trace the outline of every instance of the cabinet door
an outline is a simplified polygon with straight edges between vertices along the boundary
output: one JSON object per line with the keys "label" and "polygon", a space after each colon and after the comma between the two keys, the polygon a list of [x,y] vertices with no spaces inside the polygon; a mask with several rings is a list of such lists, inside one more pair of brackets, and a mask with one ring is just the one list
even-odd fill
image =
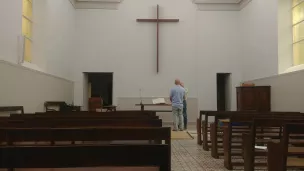
{"label": "cabinet door", "polygon": [[239,107],[239,110],[246,111],[253,111],[257,110],[256,95],[254,89],[255,88],[249,87],[242,87],[244,88],[240,88],[240,90],[238,92]]}
{"label": "cabinet door", "polygon": [[257,96],[258,108],[259,111],[269,111],[271,110],[270,105],[271,107],[270,98],[270,88],[268,87],[260,87],[256,89],[257,93],[256,91]]}

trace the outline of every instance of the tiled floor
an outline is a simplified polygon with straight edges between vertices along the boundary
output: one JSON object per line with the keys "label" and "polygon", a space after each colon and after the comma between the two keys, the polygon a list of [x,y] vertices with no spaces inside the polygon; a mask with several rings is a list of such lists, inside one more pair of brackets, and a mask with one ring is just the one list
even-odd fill
{"label": "tiled floor", "polygon": [[210,151],[204,151],[201,146],[197,145],[196,143],[196,139],[192,140],[176,140],[172,141],[172,171],[226,171],[226,170],[223,165],[223,163],[224,163],[222,159],[213,159],[210,154]]}

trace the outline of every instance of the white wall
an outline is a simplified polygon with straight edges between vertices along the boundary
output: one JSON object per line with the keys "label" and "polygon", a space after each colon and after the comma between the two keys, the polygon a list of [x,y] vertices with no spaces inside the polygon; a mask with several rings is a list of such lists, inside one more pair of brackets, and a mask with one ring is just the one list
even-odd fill
{"label": "white wall", "polygon": [[[190,90],[189,97],[194,99],[191,105],[194,109],[190,109],[193,113],[190,114],[193,122],[198,112],[197,108],[206,110],[211,109],[216,109],[216,72],[227,72],[232,73],[233,92],[235,85],[241,81],[239,66],[239,55],[238,51],[240,44],[238,18],[237,12],[207,12],[197,11],[196,6],[191,1],[177,0],[134,0],[130,1],[123,1],[119,6],[118,10],[90,10],[84,9],[76,11],[77,25],[77,63],[74,69],[76,85],[75,86],[75,103],[80,104],[87,103],[83,101],[83,77],[82,72],[114,72],[114,102],[119,105],[126,106],[123,102],[128,97],[131,102],[135,98],[139,97],[139,89],[142,88],[142,96],[148,99],[152,97],[167,97],[172,86],[175,78],[180,78]],[[136,23],[137,18],[156,18],[156,4],[160,4],[160,18],[180,18],[180,23],[169,23],[161,24],[160,29],[160,73],[156,75],[156,25],[152,23]],[[196,106],[199,98],[199,107]]]}
{"label": "white wall", "polygon": [[57,77],[37,71],[32,70],[21,66],[0,60],[0,106],[24,106],[25,112],[40,112],[44,111],[44,105],[43,107],[45,101],[65,101],[68,103],[72,103],[73,99],[73,82]]}
{"label": "white wall", "polygon": [[240,45],[241,47],[240,39],[239,16],[239,12],[235,11],[197,11],[197,63],[198,71],[197,75],[198,89],[199,105],[200,109],[209,110],[217,110],[216,75],[218,73],[231,73],[231,85],[230,89],[231,93],[231,110],[236,110],[236,93],[235,87],[240,84],[241,79],[240,64],[241,66],[240,55]]}
{"label": "white wall", "polygon": [[[183,80],[190,90],[190,97],[197,97],[197,92],[195,78],[196,73],[195,20],[195,6],[191,2],[180,0],[160,0],[156,1],[140,0],[134,0],[130,1],[123,1],[118,10],[77,10],[77,33],[78,43],[77,50],[78,62],[75,68],[75,79],[80,86],[82,79],[81,72],[114,72],[114,99],[117,103],[117,97],[139,97],[139,88],[142,88],[142,95],[146,97],[157,96],[169,96],[169,90],[173,85],[174,79],[178,77]],[[160,4],[160,17],[173,18],[180,18],[180,23],[169,23],[161,24],[160,29],[160,73],[156,75],[156,24],[150,23],[137,23],[136,18],[152,18],[156,17],[156,4]],[[76,103],[82,103],[81,92],[82,88],[76,89]],[[180,10],[182,6],[183,10]]]}
{"label": "white wall", "polygon": [[293,60],[292,33],[292,14],[291,10],[292,6],[292,1],[280,0],[278,0],[278,51],[279,73],[283,73],[285,71],[289,68],[293,66]]}
{"label": "white wall", "polygon": [[71,104],[73,97],[73,82],[66,80],[58,77],[62,77],[71,79],[71,63],[69,63],[73,57],[74,50],[73,39],[75,27],[75,10],[68,0],[34,0],[33,7],[33,45],[32,49],[33,55],[33,64],[26,64],[27,67],[37,69],[43,71],[43,73],[26,68],[18,64],[21,49],[20,47],[21,41],[17,39],[22,35],[22,0],[2,0],[0,7],[0,80],[0,106],[20,105],[25,107],[25,112],[30,112],[43,111],[43,103],[46,101],[65,101]]}
{"label": "white wall", "polygon": [[249,80],[278,74],[278,11],[278,0],[252,0],[240,13],[240,24],[242,36],[242,54],[241,54],[243,63],[242,64],[242,68],[243,80]]}
{"label": "white wall", "polygon": [[16,64],[18,63],[18,36],[21,36],[22,14],[22,1],[16,0],[1,0],[0,11],[0,59],[7,61],[9,61]]}
{"label": "white wall", "polygon": [[304,76],[304,72],[303,70],[301,71],[279,75],[265,78],[251,81],[253,82],[257,85],[270,85],[271,87],[271,109],[274,111],[291,111],[304,112],[304,107],[303,103],[304,99],[304,90],[303,92],[304,82],[303,78]]}
{"label": "white wall", "polygon": [[48,73],[70,79],[72,79],[72,75],[71,75],[75,48],[74,43],[74,37],[76,28],[75,21],[76,13],[74,8],[69,0],[34,0],[33,7],[33,18],[34,22],[33,29],[33,63],[37,65],[43,70]]}
{"label": "white wall", "polygon": [[[25,65],[25,66],[58,76],[71,79],[71,69],[70,64],[74,56],[74,39],[73,41],[76,26],[75,25],[75,10],[69,0],[33,0],[33,18],[34,22],[33,27],[33,45],[32,49],[33,55],[33,65]],[[19,40],[22,32],[22,0],[2,0],[0,8],[0,59],[16,64],[18,63],[21,49],[21,40]]]}

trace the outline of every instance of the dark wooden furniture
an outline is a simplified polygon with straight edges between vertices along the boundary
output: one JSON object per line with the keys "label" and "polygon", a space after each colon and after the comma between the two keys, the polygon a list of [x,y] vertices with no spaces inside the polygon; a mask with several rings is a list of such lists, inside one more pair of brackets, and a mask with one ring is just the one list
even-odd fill
{"label": "dark wooden furniture", "polygon": [[[243,157],[248,155],[248,149],[244,150],[244,146],[248,140],[244,138],[244,134],[246,135],[252,131],[253,125],[256,118],[259,120],[259,128],[255,129],[253,133],[258,138],[254,140],[249,140],[255,144],[262,145],[268,142],[271,138],[275,139],[279,139],[281,132],[280,128],[277,126],[280,119],[282,124],[283,120],[293,120],[291,119],[297,120],[301,123],[304,119],[304,116],[290,116],[286,115],[274,116],[276,115],[271,116],[263,115],[265,116],[257,115],[252,118],[248,116],[238,116],[230,118],[230,122],[226,123],[228,125],[223,127],[223,132],[224,162],[224,166],[229,170],[233,169],[233,166],[244,166],[244,162],[240,161],[241,160],[233,161],[239,157],[244,153]],[[254,164],[257,166],[266,166],[266,164],[261,162],[259,162]],[[277,122],[265,122],[268,120],[273,120],[273,121],[277,120]],[[261,119],[266,121],[262,123]],[[274,126],[270,128],[271,124]],[[250,137],[253,138],[253,136]]]}
{"label": "dark wooden furniture", "polygon": [[159,116],[140,115],[111,115],[89,115],[58,115],[54,116],[50,115],[41,115],[27,114],[24,116],[18,114],[10,115],[10,117],[13,119],[48,119],[46,118],[55,119],[53,118],[60,119],[68,119],[71,117],[79,119],[115,119],[113,118],[122,119],[159,119]]}
{"label": "dark wooden furniture", "polygon": [[[169,104],[165,103],[167,104],[146,104],[140,103],[142,104],[135,104],[135,106],[140,106],[141,107],[141,111],[145,111],[145,106],[156,107],[169,107],[173,105]],[[152,111],[161,112],[172,112],[172,110],[154,110]]]}
{"label": "dark wooden furniture", "polygon": [[103,106],[102,109],[106,109],[106,112],[115,112],[116,110],[116,106],[111,105],[109,106]]}
{"label": "dark wooden furniture", "polygon": [[[54,145],[69,141],[81,141],[81,144],[91,144],[92,141],[96,141],[109,144],[115,144],[125,140],[129,141],[131,140],[154,140],[159,142],[161,140],[165,140],[165,143],[171,146],[170,128],[160,127],[142,127],[138,128],[134,127],[129,127],[125,128],[121,127],[90,127],[92,128],[84,127],[72,127],[70,128],[0,128],[0,140],[3,144],[8,145],[20,145],[17,143],[28,142],[33,143],[27,145],[33,145],[34,142],[49,142],[49,145]],[[143,142],[148,143],[148,141]]]}
{"label": "dark wooden furniture", "polygon": [[[285,118],[289,119],[290,118],[304,118],[304,114],[291,112],[259,112],[257,113],[252,113],[244,115],[244,113],[241,113],[229,116],[222,115],[217,115],[215,119],[215,122],[210,124],[210,131],[211,149],[211,153],[212,157],[217,158],[219,158],[219,156],[223,156],[224,154],[223,152],[219,152],[219,148],[223,148],[223,143],[222,145],[223,139],[223,129],[226,125],[230,124],[230,118],[234,119],[237,118],[242,119],[242,120],[246,119],[251,122],[253,119],[258,118],[275,118],[273,119]],[[221,117],[225,119],[220,120]]]}
{"label": "dark wooden furniture", "polygon": [[[288,167],[288,169],[304,169],[304,148],[303,150],[304,141],[303,143],[304,137],[304,124],[292,123],[287,123],[289,124],[285,124],[284,129],[283,136],[282,140],[278,143],[273,142],[269,142],[267,146],[267,163],[268,171],[286,171]],[[291,148],[292,141],[302,142],[302,143],[295,152],[291,152],[290,148]],[[292,135],[295,136],[296,134],[296,138],[293,138]]]}
{"label": "dark wooden furniture", "polygon": [[19,128],[37,127],[44,128],[58,128],[81,127],[161,127],[162,125],[162,120],[158,119],[140,118],[126,118],[122,119],[116,118],[73,118],[75,119],[67,118],[25,118],[19,119],[21,118],[17,118],[15,119],[3,119],[5,120],[0,119],[0,123],[2,127]]}
{"label": "dark wooden furniture", "polygon": [[59,101],[48,101],[44,103],[46,113],[47,112],[51,111],[55,111],[57,110],[50,108],[53,107],[58,107],[59,109],[59,111],[66,111],[64,112],[71,111],[80,111],[80,106],[77,106],[69,105],[65,102]]}
{"label": "dark wooden furniture", "polygon": [[[263,150],[255,148],[256,142],[261,142],[262,139],[263,144],[265,144],[269,142],[280,142],[280,141],[282,137],[282,130],[284,129],[284,125],[287,123],[304,123],[304,117],[300,118],[286,119],[282,118],[268,119],[255,119],[252,123],[250,132],[248,133],[243,134],[242,138],[243,140],[243,147],[242,147],[244,162],[244,170],[247,171],[254,171],[255,169],[255,161],[256,157],[259,157],[259,164],[260,162],[261,164],[262,160],[261,156],[267,156],[267,149]],[[294,147],[289,147],[288,152],[289,154],[294,155],[304,152],[304,148]],[[264,133],[264,134],[260,134],[261,128],[263,129]],[[264,161],[264,166],[267,167],[266,160]],[[266,130],[267,132],[271,131],[271,133],[265,134]],[[299,143],[294,141],[293,143]]]}
{"label": "dark wooden furniture", "polygon": [[[87,167],[112,166],[127,166],[158,167],[160,171],[171,171],[171,145],[170,128],[84,128],[74,128],[64,129],[58,128],[56,129],[30,128],[28,129],[0,129],[0,133],[6,136],[0,136],[8,145],[4,147],[0,147],[1,160],[0,164],[0,168],[28,168],[64,168]],[[102,141],[125,140],[151,140],[155,143],[127,144],[93,144],[59,145],[41,146],[37,145],[25,146],[13,146],[14,142],[56,141],[72,141],[70,140],[83,141]],[[165,141],[164,145],[161,140]]]}
{"label": "dark wooden furniture", "polygon": [[[60,112],[49,112],[42,114],[14,115],[0,119],[0,124],[2,128],[0,131],[4,136],[0,136],[3,140],[9,143],[6,145],[11,145],[15,142],[42,141],[50,141],[52,146],[37,147],[37,145],[28,147],[2,147],[6,149],[1,153],[1,161],[4,161],[0,165],[1,168],[57,168],[80,167],[115,166],[152,166],[159,167],[160,170],[169,171],[171,166],[171,146],[170,128],[162,128],[162,121],[155,116],[149,114],[155,114],[155,112],[145,111],[143,112],[139,111],[132,116],[132,111],[124,112],[109,112],[105,113],[89,112],[75,112],[77,117],[70,112],[70,114],[64,114]],[[60,141],[79,141],[87,141],[138,140],[149,140],[150,144],[114,144],[110,143],[102,144],[68,145],[60,146],[55,142]],[[30,155],[37,155],[37,161],[31,162],[26,158]],[[166,144],[159,144],[161,140],[165,140]],[[17,151],[23,153],[16,158]],[[71,156],[63,154],[67,153],[73,154]],[[48,158],[41,157],[48,154]],[[77,157],[81,155],[86,158]],[[76,153],[70,151],[77,151],[77,155]],[[20,118],[12,118],[15,116]],[[135,126],[137,128],[134,133]],[[69,159],[64,158],[69,157]]]}
{"label": "dark wooden furniture", "polygon": [[245,86],[241,87],[237,87],[237,110],[240,111],[270,111],[271,109],[271,91],[270,86]]}
{"label": "dark wooden furniture", "polygon": [[96,112],[98,110],[102,110],[103,108],[103,99],[99,97],[91,97],[93,98],[89,98],[89,111],[92,112]]}
{"label": "dark wooden furniture", "polygon": [[18,112],[18,111],[22,113],[20,114],[24,114],[24,110],[23,106],[0,106],[0,112]]}
{"label": "dark wooden furniture", "polygon": [[54,115],[52,116],[61,115],[69,115],[67,116],[74,115],[104,115],[102,116],[109,115],[124,115],[122,116],[128,115],[132,115],[136,116],[139,115],[143,115],[156,116],[156,112],[154,111],[149,111],[127,110],[128,111],[123,111],[105,112],[104,113],[98,112],[84,111],[66,112],[48,112],[44,113],[38,112],[35,114],[40,115]]}
{"label": "dark wooden furniture", "polygon": [[[272,112],[268,112],[248,111],[209,111],[201,110],[199,116],[197,120],[197,132],[198,136],[197,139],[197,144],[202,145],[204,150],[208,151],[209,149],[208,143],[212,142],[209,140],[208,139],[208,134],[210,131],[209,121],[209,117],[215,117],[215,121],[216,123],[218,119],[225,118],[229,118],[230,116],[248,114],[256,114],[260,113],[269,114],[280,114],[284,115],[285,114],[302,115],[304,115],[299,112],[275,112],[277,111]],[[203,119],[204,117],[204,121]]]}
{"label": "dark wooden furniture", "polygon": [[[217,122],[217,119],[222,118],[228,118],[226,117],[242,114],[247,114],[258,113],[255,111],[209,111],[201,110],[199,116],[197,120],[197,135],[198,133],[197,142],[200,145],[204,144],[203,145],[203,149],[207,151],[209,150],[208,143],[209,142],[210,144],[210,141],[208,139],[208,132],[210,132],[209,121],[209,117],[215,117],[215,122]],[[204,117],[204,121],[203,119]]]}

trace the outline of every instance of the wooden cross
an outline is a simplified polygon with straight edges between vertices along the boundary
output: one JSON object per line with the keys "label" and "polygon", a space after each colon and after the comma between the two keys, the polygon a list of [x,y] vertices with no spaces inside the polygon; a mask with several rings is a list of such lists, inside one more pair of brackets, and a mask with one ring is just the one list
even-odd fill
{"label": "wooden cross", "polygon": [[159,23],[162,22],[162,23],[165,22],[179,22],[179,19],[160,19],[159,16],[159,5],[157,5],[157,18],[155,19],[137,19],[137,22],[155,22],[157,25],[157,74],[159,71]]}

